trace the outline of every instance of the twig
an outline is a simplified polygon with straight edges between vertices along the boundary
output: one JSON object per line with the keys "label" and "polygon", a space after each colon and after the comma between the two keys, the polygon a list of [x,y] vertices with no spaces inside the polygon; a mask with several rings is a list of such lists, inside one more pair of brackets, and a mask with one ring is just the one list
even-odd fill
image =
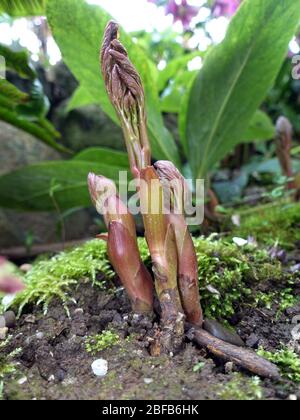
{"label": "twig", "polygon": [[276,380],[280,380],[281,376],[278,368],[273,364],[265,359],[260,357],[250,350],[232,345],[218,339],[202,329],[190,328],[186,334],[188,339],[194,342],[199,346],[205,348],[214,355],[226,361],[230,361],[243,368],[261,377]]}
{"label": "twig", "polygon": [[0,249],[0,255],[4,256],[9,259],[16,260],[29,258],[38,256],[39,255],[49,253],[54,253],[63,251],[66,249],[81,245],[85,243],[90,238],[82,240],[77,240],[63,243],[53,243],[49,244],[32,246],[29,253],[25,246],[2,249]]}

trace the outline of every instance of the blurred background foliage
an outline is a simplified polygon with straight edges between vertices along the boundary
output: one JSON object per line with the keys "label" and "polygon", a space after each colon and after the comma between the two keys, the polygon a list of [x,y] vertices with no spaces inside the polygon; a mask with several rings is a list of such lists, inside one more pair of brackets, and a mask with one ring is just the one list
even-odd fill
{"label": "blurred background foliage", "polygon": [[[266,203],[287,198],[292,194],[284,188],[288,181],[282,171],[276,155],[275,122],[282,114],[289,119],[294,129],[292,155],[295,177],[300,170],[300,118],[300,81],[292,78],[292,57],[300,52],[299,28],[300,16],[300,0],[287,0],[281,4],[270,0],[144,0],[139,2],[155,23],[138,29],[139,14],[136,1],[122,0],[125,30],[120,34],[132,60],[142,76],[147,97],[148,127],[155,158],[173,160],[189,178],[203,177],[216,195],[219,213],[230,214],[243,205],[258,207]],[[92,235],[103,227],[90,206],[86,185],[86,173],[93,171],[117,180],[120,168],[126,170],[128,165],[118,121],[107,97],[99,70],[98,53],[104,29],[114,5],[117,14],[117,1],[53,0],[0,0],[0,55],[6,60],[6,78],[0,80],[0,139],[2,151],[0,157],[0,247],[80,238]]]}

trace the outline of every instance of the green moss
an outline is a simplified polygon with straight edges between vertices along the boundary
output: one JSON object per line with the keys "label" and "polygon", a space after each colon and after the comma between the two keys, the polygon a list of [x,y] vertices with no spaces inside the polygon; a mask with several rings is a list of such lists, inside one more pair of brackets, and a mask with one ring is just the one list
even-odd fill
{"label": "green moss", "polygon": [[205,362],[198,362],[195,366],[194,364],[193,371],[194,373],[201,372],[205,366]]}
{"label": "green moss", "polygon": [[249,379],[245,377],[240,374],[235,374],[232,380],[230,381],[219,391],[217,393],[220,399],[225,400],[241,400],[243,401],[248,400],[252,401],[253,400],[261,400],[263,397],[263,392],[261,387],[261,383],[260,378],[256,377]]}
{"label": "green moss", "polygon": [[203,306],[207,317],[218,319],[230,318],[235,313],[237,306],[242,304],[243,302],[252,303],[254,296],[252,288],[257,284],[263,281],[270,279],[277,280],[282,279],[283,274],[280,262],[271,262],[268,253],[250,246],[240,248],[233,244],[223,240],[204,239],[200,239],[195,240],[197,256],[199,267],[199,282]]}
{"label": "green moss", "polygon": [[259,291],[255,293],[255,302],[256,306],[263,307],[270,309],[276,305],[278,306],[278,316],[287,309],[297,304],[299,300],[299,296],[294,296],[292,288],[286,288],[282,290],[278,290],[270,292],[263,292]]}
{"label": "green moss", "polygon": [[105,349],[112,347],[120,342],[120,338],[119,335],[112,331],[108,330],[106,331],[105,331],[101,334],[92,336],[87,338],[85,343],[86,351],[90,354],[95,355]]}
{"label": "green moss", "polygon": [[291,380],[297,383],[300,383],[300,357],[293,351],[287,348],[283,348],[283,349],[275,353],[265,351],[263,348],[259,348],[258,354],[263,357],[276,364],[280,369],[283,377],[287,379]]}
{"label": "green moss", "polygon": [[3,398],[3,394],[5,381],[7,377],[12,375],[16,373],[16,368],[14,362],[13,364],[13,359],[20,353],[20,349],[17,349],[12,352],[8,354],[3,353],[5,348],[6,348],[9,343],[11,337],[8,338],[8,339],[2,342],[0,342],[0,400],[4,399]]}
{"label": "green moss", "polygon": [[106,278],[111,278],[114,274],[107,259],[106,250],[106,245],[103,241],[95,240],[86,243],[82,246],[69,251],[63,252],[47,260],[43,260],[35,263],[31,271],[24,276],[24,281],[26,285],[26,289],[21,293],[17,295],[13,305],[19,308],[19,315],[26,304],[32,304],[43,305],[45,313],[49,304],[54,297],[60,298],[67,311],[67,304],[72,300],[71,289],[80,279],[87,278],[95,284],[97,284],[96,276],[98,272],[105,274]]}
{"label": "green moss", "polygon": [[[240,248],[227,240],[215,240],[214,235],[210,238],[198,238],[194,240],[199,267],[199,284],[205,316],[221,320],[232,317],[238,306],[244,302],[255,304],[255,296],[252,291],[259,282],[269,280],[281,280],[286,277],[279,262],[271,260],[267,252],[251,246]],[[40,260],[35,263],[31,271],[25,275],[26,290],[17,296],[13,304],[21,313],[25,305],[29,304],[42,305],[45,312],[51,300],[57,296],[68,311],[68,305],[72,300],[72,289],[78,284],[79,280],[86,279],[94,284],[99,285],[96,279],[98,274],[103,273],[107,278],[111,278],[114,274],[107,258],[106,245],[103,241],[93,240],[73,250],[61,253],[47,260]],[[148,267],[151,268],[151,260],[145,239],[139,239],[139,245],[142,257]],[[284,298],[285,305],[293,302],[293,296],[287,294]]]}
{"label": "green moss", "polygon": [[300,204],[286,203],[282,203],[277,205],[268,206],[260,208],[255,208],[250,214],[250,211],[241,211],[241,227],[235,229],[232,236],[240,236],[244,238],[251,236],[255,237],[261,244],[274,245],[277,241],[280,246],[284,247],[288,249],[294,246],[295,242],[300,241]]}

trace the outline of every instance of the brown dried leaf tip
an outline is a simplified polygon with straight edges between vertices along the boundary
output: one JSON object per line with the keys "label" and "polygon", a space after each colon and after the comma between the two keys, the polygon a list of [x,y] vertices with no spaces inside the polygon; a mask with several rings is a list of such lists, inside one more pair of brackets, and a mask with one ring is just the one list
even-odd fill
{"label": "brown dried leaf tip", "polygon": [[119,25],[111,20],[106,27],[101,52],[101,68],[107,92],[121,122],[129,157],[132,172],[134,176],[138,176],[138,171],[146,167],[151,165],[151,154],[146,125],[145,98],[144,91],[141,79],[136,69],[129,59],[128,54],[125,48],[118,39]]}
{"label": "brown dried leaf tip", "polygon": [[136,104],[143,105],[144,101],[144,92],[140,76],[129,59],[125,48],[118,39],[119,35],[119,25],[112,21],[108,23],[106,28],[101,53],[101,65],[107,91],[114,105],[121,110],[130,110],[136,106]]}

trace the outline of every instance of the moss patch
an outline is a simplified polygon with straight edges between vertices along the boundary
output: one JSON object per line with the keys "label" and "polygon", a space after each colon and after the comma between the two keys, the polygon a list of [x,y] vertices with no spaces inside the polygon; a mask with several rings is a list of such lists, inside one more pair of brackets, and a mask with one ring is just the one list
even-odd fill
{"label": "moss patch", "polygon": [[244,238],[251,236],[255,237],[261,244],[274,245],[277,241],[280,246],[284,247],[288,249],[293,248],[296,242],[300,240],[300,204],[289,203],[281,204],[257,208],[252,213],[241,211],[241,227],[235,229],[232,236],[240,236]]}
{"label": "moss patch", "polygon": [[120,338],[118,334],[113,331],[107,330],[100,334],[93,336],[88,337],[87,336],[85,345],[86,347],[86,351],[91,354],[94,355],[108,348],[112,347],[120,342]]}
{"label": "moss patch", "polygon": [[300,357],[293,351],[287,348],[285,348],[275,353],[265,351],[264,349],[260,348],[258,354],[263,357],[276,364],[280,369],[283,377],[297,383],[300,383]]}
{"label": "moss patch", "polygon": [[0,342],[0,400],[4,399],[3,398],[4,387],[6,378],[11,376],[16,373],[16,368],[14,363],[13,362],[14,358],[19,354],[20,350],[21,349],[17,349],[12,352],[8,354],[4,354],[4,350],[7,346],[9,343],[10,339],[9,337],[6,341]]}
{"label": "moss patch", "polygon": [[[215,319],[229,319],[244,302],[254,304],[264,304],[269,305],[274,296],[268,296],[269,300],[265,301],[253,291],[260,282],[271,280],[278,283],[280,291],[277,299],[283,302],[284,308],[294,303],[292,288],[282,291],[287,277],[283,272],[280,262],[271,260],[267,252],[252,246],[248,246],[241,248],[227,240],[217,240],[213,236],[209,238],[198,238],[194,240],[199,267],[199,284],[205,315]],[[45,313],[53,298],[59,298],[67,311],[76,287],[81,279],[85,279],[99,286],[104,284],[96,280],[98,275],[103,275],[106,279],[112,278],[114,274],[108,260],[106,249],[106,245],[103,241],[95,240],[88,242],[82,246],[66,252],[61,253],[49,259],[36,262],[30,272],[25,275],[24,280],[27,286],[24,292],[18,294],[12,305],[21,313],[26,304],[42,305]],[[145,239],[139,239],[139,245],[142,257],[147,266],[151,267],[151,261]]]}
{"label": "moss patch", "polygon": [[261,386],[261,382],[258,377],[250,378],[250,379],[245,377],[240,374],[234,374],[233,379],[228,382],[225,386],[222,386],[222,390],[218,391],[219,398],[222,400],[261,400],[263,397],[263,392]]}
{"label": "moss patch", "polygon": [[75,286],[80,279],[87,278],[95,284],[99,284],[96,277],[98,273],[103,273],[107,279],[114,276],[113,272],[107,258],[105,242],[98,240],[88,242],[82,246],[69,251],[63,252],[47,260],[38,261],[33,267],[24,277],[26,288],[22,293],[18,294],[13,303],[19,310],[19,315],[27,304],[33,304],[42,305],[46,313],[49,304],[53,298],[58,297],[68,312],[68,302],[72,301],[71,292],[71,288]]}

